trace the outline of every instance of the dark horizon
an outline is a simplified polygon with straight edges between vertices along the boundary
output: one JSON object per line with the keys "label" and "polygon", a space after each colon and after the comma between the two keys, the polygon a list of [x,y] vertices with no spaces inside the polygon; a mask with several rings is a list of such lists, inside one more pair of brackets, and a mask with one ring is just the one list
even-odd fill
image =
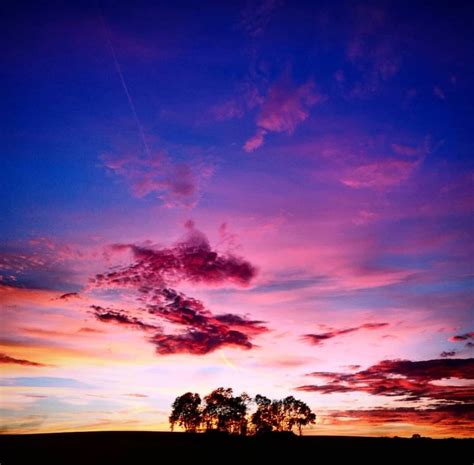
{"label": "dark horizon", "polygon": [[399,460],[421,456],[433,463],[444,463],[455,458],[460,465],[472,463],[473,439],[425,439],[341,437],[299,436],[286,437],[278,436],[228,436],[193,433],[149,432],[101,432],[46,433],[38,435],[0,435],[0,448],[3,461],[12,465],[30,463],[31,459],[46,461],[52,465],[67,463],[71,465],[87,463],[92,465],[107,463],[121,464],[134,463],[147,463],[157,450],[166,457],[173,457],[174,463],[188,463],[197,457],[209,464],[222,463],[230,456],[237,460],[252,460],[256,457],[264,457],[268,460],[273,460],[306,457],[316,454],[320,457],[332,457],[336,460],[355,460],[367,463],[379,463],[382,459]]}

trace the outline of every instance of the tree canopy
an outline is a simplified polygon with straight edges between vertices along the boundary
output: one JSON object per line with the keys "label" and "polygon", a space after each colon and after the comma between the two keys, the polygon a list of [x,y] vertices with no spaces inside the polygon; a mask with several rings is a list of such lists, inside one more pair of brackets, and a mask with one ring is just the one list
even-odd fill
{"label": "tree canopy", "polygon": [[201,399],[199,395],[200,394],[188,392],[176,398],[172,405],[172,412],[169,419],[172,431],[176,424],[182,427],[189,432],[194,432],[198,428],[202,421],[201,412]]}
{"label": "tree canopy", "polygon": [[172,431],[176,424],[188,432],[204,431],[215,431],[227,433],[244,435],[250,432],[257,434],[276,432],[290,432],[296,429],[301,436],[303,426],[315,423],[316,416],[307,405],[302,401],[290,396],[280,400],[272,400],[259,394],[252,398],[245,393],[235,396],[232,389],[220,387],[205,396],[203,403],[199,394],[189,392],[177,397],[172,405],[172,411],[169,419]]}

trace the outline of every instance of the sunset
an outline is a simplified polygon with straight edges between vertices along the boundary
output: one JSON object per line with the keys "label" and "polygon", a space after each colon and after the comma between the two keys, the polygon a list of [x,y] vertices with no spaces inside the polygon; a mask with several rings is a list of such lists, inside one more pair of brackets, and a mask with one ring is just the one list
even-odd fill
{"label": "sunset", "polygon": [[[267,428],[314,436],[473,438],[474,432],[473,208],[473,8],[468,2],[435,3],[427,8],[422,2],[177,1],[167,2],[103,0],[99,2],[12,2],[3,7],[2,126],[0,289],[1,432],[5,435],[102,431],[202,432],[211,429],[242,432],[240,423],[226,429],[206,418],[210,393],[221,387],[224,398],[242,400],[245,434],[258,435],[258,406],[291,406],[310,416]],[[172,419],[172,403],[184,393],[199,393],[198,420],[188,423]]]}

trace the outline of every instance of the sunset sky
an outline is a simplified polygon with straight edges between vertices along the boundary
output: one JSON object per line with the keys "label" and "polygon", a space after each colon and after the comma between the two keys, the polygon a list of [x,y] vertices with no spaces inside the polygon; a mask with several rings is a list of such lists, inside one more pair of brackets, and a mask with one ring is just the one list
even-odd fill
{"label": "sunset sky", "polygon": [[307,402],[318,419],[304,434],[474,436],[473,208],[474,85],[472,6],[451,1],[442,7],[413,2],[188,1],[158,2],[104,0],[100,2],[9,2],[2,15],[3,46],[0,85],[3,106],[0,199],[0,407],[3,433],[97,430],[168,430],[169,407],[176,396],[190,390],[204,395],[220,386],[279,399],[290,394]]}

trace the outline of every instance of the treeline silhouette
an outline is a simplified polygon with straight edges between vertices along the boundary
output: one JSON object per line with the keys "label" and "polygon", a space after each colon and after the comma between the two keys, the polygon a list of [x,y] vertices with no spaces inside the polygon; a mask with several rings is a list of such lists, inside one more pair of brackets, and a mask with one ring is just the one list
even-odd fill
{"label": "treeline silhouette", "polygon": [[[234,397],[232,388],[225,388],[219,387],[203,398],[203,403],[199,394],[188,392],[176,398],[172,405],[172,410],[169,420],[172,432],[177,424],[188,432],[196,432],[200,431],[225,433],[242,435],[278,432],[292,432],[295,428],[301,436],[303,426],[315,423],[316,416],[305,403],[291,396],[278,400],[271,400],[259,394],[252,398],[246,392]],[[254,406],[253,412],[249,413],[251,406]]]}

